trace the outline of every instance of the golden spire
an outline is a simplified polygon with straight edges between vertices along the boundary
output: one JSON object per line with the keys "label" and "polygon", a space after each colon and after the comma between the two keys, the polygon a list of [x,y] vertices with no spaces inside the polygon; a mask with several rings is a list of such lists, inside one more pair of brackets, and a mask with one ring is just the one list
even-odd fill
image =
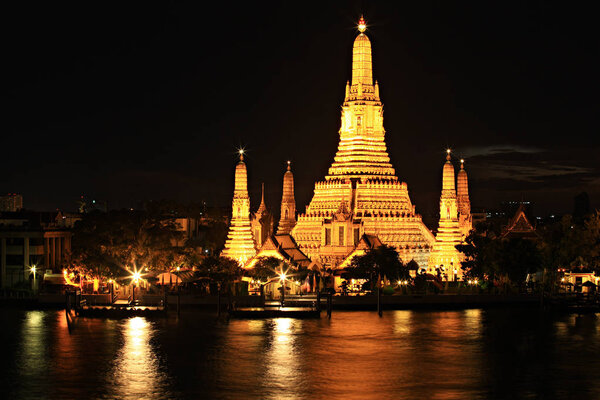
{"label": "golden spire", "polygon": [[261,215],[265,210],[266,212],[266,207],[264,197],[264,181],[261,185],[261,202],[258,209],[256,213],[259,215]]}
{"label": "golden spire", "polygon": [[442,186],[443,191],[450,191],[455,192],[455,171],[451,161],[451,150],[447,149],[446,163],[444,164],[443,171],[443,188]]}
{"label": "golden spire", "polygon": [[461,196],[466,196],[466,201],[468,201],[468,179],[466,171],[464,168],[464,159],[461,159],[461,167],[457,175],[457,194],[459,197],[459,203],[461,200]]}
{"label": "golden spire", "polygon": [[352,85],[359,85],[359,84],[371,86],[373,85],[372,74],[372,66],[371,45],[367,36],[363,33],[366,28],[366,25],[363,17],[361,17],[358,25],[360,33],[355,39],[353,47],[352,72]]}
{"label": "golden spire", "polygon": [[287,160],[287,168],[283,178],[283,191],[281,205],[281,213],[278,227],[277,234],[289,234],[296,223],[296,214],[294,190],[294,178],[291,169],[291,161]]}

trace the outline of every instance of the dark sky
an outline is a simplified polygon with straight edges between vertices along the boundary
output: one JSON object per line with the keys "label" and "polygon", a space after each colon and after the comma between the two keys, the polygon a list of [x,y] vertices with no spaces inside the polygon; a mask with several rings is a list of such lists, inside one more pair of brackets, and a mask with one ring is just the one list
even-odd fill
{"label": "dark sky", "polygon": [[27,209],[75,209],[80,194],[107,201],[111,208],[131,206],[146,198],[228,205],[231,198],[237,146],[246,147],[253,208],[258,206],[261,181],[266,183],[268,206],[278,208],[286,159],[293,161],[298,209],[303,211],[312,196],[314,181],[322,179],[335,155],[345,83],[350,78],[351,52],[357,18],[364,12],[374,52],[374,76],[380,83],[388,148],[399,178],[407,182],[416,211],[426,214],[437,211],[445,147],[450,146],[458,157],[466,158],[473,208],[489,208],[507,200],[532,200],[538,213],[572,211],[572,197],[585,189],[590,195],[593,206],[600,207],[599,32],[596,12],[570,3],[478,2],[415,4],[400,2],[222,2],[191,5],[93,2],[28,4],[3,9],[2,46],[4,72],[0,192],[22,192]]}

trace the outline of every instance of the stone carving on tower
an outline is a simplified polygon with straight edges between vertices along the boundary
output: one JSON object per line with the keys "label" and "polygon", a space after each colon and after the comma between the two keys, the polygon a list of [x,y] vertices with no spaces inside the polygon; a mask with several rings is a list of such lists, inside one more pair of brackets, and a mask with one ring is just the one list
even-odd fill
{"label": "stone carving on tower", "polygon": [[243,160],[243,150],[240,150],[240,158],[235,170],[235,177],[234,194],[232,204],[232,216],[229,231],[224,250],[222,251],[221,256],[229,257],[236,260],[242,266],[251,258],[256,254],[255,244],[252,233],[250,219],[250,201],[247,189],[247,173],[246,166]]}
{"label": "stone carving on tower", "polygon": [[262,185],[261,202],[259,207],[256,212],[252,214],[251,221],[252,230],[256,248],[260,248],[266,240],[273,232],[273,217],[266,206],[264,198],[264,182]]}
{"label": "stone carving on tower", "polygon": [[464,168],[464,161],[462,158],[461,161],[460,169],[457,175],[457,194],[459,218],[459,225],[462,235],[463,240],[469,234],[473,227],[472,222],[471,208],[468,191],[468,179],[467,174]]}
{"label": "stone carving on tower", "polygon": [[448,148],[447,153],[446,162],[443,167],[443,171],[442,190],[440,200],[440,219],[436,239],[430,259],[428,268],[430,272],[436,272],[439,268],[439,273],[448,280],[455,280],[461,277],[463,273],[461,268],[462,254],[454,247],[462,243],[462,233],[459,225],[458,202],[455,187],[455,171],[451,159],[450,151]]}
{"label": "stone carving on tower", "polygon": [[[372,73],[371,42],[364,32],[367,27],[362,16],[359,22],[359,33],[354,42],[353,49],[351,82],[347,82],[342,110],[338,149],[325,180],[315,184],[314,195],[305,212],[300,214],[292,233],[301,250],[311,258],[331,267],[338,267],[351,250],[363,234],[377,236],[382,243],[395,246],[404,262],[414,261],[426,268],[435,238],[423,223],[410,200],[406,183],[399,181],[387,152],[383,122],[383,106],[380,100],[378,81],[373,82]],[[340,201],[344,201],[349,214],[344,221],[338,221]]]}
{"label": "stone carving on tower", "polygon": [[283,191],[281,205],[281,214],[277,232],[278,235],[290,233],[296,224],[296,209],[294,191],[294,178],[291,169],[291,162],[287,161],[287,169],[284,174],[283,183]]}

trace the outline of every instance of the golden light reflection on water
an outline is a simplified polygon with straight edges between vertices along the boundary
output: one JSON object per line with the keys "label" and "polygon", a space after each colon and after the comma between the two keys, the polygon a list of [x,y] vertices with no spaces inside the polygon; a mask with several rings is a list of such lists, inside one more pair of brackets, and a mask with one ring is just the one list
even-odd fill
{"label": "golden light reflection on water", "polygon": [[44,323],[44,317],[45,313],[42,311],[31,311],[26,314],[22,330],[22,349],[20,353],[23,357],[18,364],[22,370],[22,374],[26,376],[35,376],[42,372],[47,368],[48,356],[46,346],[46,340],[47,330]]}
{"label": "golden light reflection on water", "polygon": [[158,358],[150,343],[154,330],[152,324],[142,317],[129,318],[122,326],[123,345],[114,362],[115,392],[116,398],[135,399],[142,399],[163,398],[166,384],[166,375],[160,371]]}
{"label": "golden light reflection on water", "polygon": [[[279,318],[273,320],[270,342],[267,347],[265,358],[266,373],[264,383],[267,386],[269,395],[266,398],[289,399],[299,398],[298,388],[302,387],[302,368],[301,355],[296,347],[296,331],[301,329],[302,321],[289,318]],[[295,390],[290,390],[290,388],[295,388]]]}

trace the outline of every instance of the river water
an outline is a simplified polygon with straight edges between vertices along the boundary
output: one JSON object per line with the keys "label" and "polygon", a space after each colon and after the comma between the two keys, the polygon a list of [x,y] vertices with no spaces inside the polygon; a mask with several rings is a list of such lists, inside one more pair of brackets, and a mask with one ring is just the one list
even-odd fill
{"label": "river water", "polygon": [[375,312],[334,312],[331,321],[324,316],[319,320],[273,319],[261,320],[217,320],[213,313],[185,312],[179,317],[148,319],[141,317],[117,320],[94,318],[79,319],[70,332],[63,311],[34,311],[0,309],[2,328],[2,357],[0,385],[7,398],[130,399],[205,398],[241,399],[388,398],[430,399],[527,398],[600,398],[599,337],[600,319],[595,315],[550,314],[534,309],[506,309],[446,311],[387,311],[381,319]]}

